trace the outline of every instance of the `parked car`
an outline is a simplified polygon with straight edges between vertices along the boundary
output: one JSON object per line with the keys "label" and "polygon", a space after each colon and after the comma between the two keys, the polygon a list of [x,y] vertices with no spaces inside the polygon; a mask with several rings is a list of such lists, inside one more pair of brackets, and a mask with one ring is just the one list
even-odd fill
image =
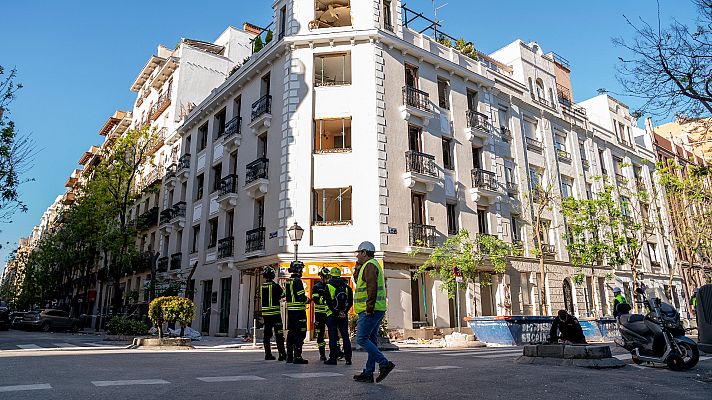
{"label": "parked car", "polygon": [[7,330],[11,326],[10,311],[7,305],[4,301],[0,301],[0,330]]}
{"label": "parked car", "polygon": [[21,327],[32,329],[39,329],[45,332],[56,330],[70,330],[75,332],[79,330],[80,326],[80,319],[70,317],[68,313],[62,310],[50,309],[42,309],[44,310],[33,311],[25,313],[22,319]]}

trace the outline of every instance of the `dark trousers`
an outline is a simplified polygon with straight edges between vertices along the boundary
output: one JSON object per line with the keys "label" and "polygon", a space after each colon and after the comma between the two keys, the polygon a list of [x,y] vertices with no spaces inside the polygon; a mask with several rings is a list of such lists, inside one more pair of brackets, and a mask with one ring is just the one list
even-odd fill
{"label": "dark trousers", "polygon": [[307,324],[306,311],[292,311],[287,311],[287,319],[288,317],[287,326],[288,331],[287,338],[287,347],[288,351],[299,350],[300,354],[306,336]]}
{"label": "dark trousers", "polygon": [[273,331],[276,337],[276,342],[279,354],[281,355],[285,353],[284,343],[283,326],[281,315],[277,314],[278,315],[266,316],[263,317],[264,323],[264,329],[263,342],[265,354],[271,355],[271,348],[270,341],[272,337]]}
{"label": "dark trousers", "polygon": [[326,347],[325,338],[327,318],[325,313],[315,313],[314,331],[320,354],[321,355],[325,355],[325,345]]}
{"label": "dark trousers", "polygon": [[345,358],[349,361],[352,356],[352,352],[348,329],[348,317],[339,317],[333,314],[327,318],[327,324],[329,332],[329,358],[336,358],[340,353],[338,338],[340,333],[344,343],[343,347]]}

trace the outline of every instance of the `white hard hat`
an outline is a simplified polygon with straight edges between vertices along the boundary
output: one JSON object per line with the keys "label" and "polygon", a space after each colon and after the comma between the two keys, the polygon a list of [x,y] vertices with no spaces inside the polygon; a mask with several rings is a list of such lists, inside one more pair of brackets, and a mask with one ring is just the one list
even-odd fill
{"label": "white hard hat", "polygon": [[613,287],[613,293],[620,293],[622,292],[620,288],[619,287],[615,287],[614,289]]}
{"label": "white hard hat", "polygon": [[375,248],[374,244],[368,241],[364,241],[359,244],[357,251],[360,251],[364,250],[368,252],[375,252]]}

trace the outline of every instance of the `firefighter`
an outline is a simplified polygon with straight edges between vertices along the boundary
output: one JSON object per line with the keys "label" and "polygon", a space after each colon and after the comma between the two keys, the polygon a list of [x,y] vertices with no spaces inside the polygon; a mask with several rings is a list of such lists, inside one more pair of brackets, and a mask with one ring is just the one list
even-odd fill
{"label": "firefighter", "polygon": [[613,290],[614,297],[613,308],[613,315],[616,319],[620,314],[618,311],[618,305],[622,304],[626,304],[628,303],[627,299],[623,296],[621,289],[619,287],[615,287]]}
{"label": "firefighter", "polygon": [[[329,340],[330,350],[329,359],[324,363],[328,365],[336,365],[338,358],[343,355],[346,360],[346,365],[351,365],[352,352],[348,329],[348,314],[353,305],[353,292],[347,281],[341,277],[341,271],[339,267],[334,267],[331,271],[331,279],[327,285],[328,293],[327,305],[328,305],[327,315],[328,315],[327,323],[329,331]],[[344,340],[344,350],[342,353],[339,347],[338,338],[339,333]]]}
{"label": "firefighter", "polygon": [[283,361],[287,358],[284,346],[283,324],[280,312],[280,301],[283,296],[283,290],[280,285],[274,282],[275,276],[275,269],[269,266],[263,269],[262,275],[265,281],[260,287],[260,303],[264,326],[263,344],[265,353],[265,360],[276,360],[272,354],[270,341],[274,330],[279,357],[279,361]]}
{"label": "firefighter", "polygon": [[292,261],[288,270],[291,275],[285,285],[287,309],[287,326],[288,330],[287,341],[287,363],[302,364],[308,364],[308,361],[302,358],[302,349],[304,340],[306,336],[307,324],[307,319],[306,308],[309,300],[306,296],[303,284],[301,278],[304,265],[301,261]]}
{"label": "firefighter", "polygon": [[315,315],[314,330],[318,346],[321,361],[326,361],[325,349],[326,343],[324,338],[327,318],[327,306],[326,302],[327,298],[327,282],[330,277],[330,272],[328,268],[324,267],[319,272],[320,281],[315,283],[312,289],[312,300],[314,304],[314,317]]}

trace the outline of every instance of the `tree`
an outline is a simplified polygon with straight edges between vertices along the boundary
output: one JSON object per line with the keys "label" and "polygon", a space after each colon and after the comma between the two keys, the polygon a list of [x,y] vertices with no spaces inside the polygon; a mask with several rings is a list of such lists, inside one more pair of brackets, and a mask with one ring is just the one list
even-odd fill
{"label": "tree", "polygon": [[712,64],[709,60],[712,56],[712,0],[693,0],[692,2],[698,10],[698,20],[682,22],[675,19],[669,26],[664,27],[660,19],[659,5],[657,20],[651,23],[643,20],[635,23],[626,17],[627,24],[632,27],[636,37],[628,41],[621,38],[615,38],[612,43],[630,52],[630,57],[619,57],[618,78],[625,95],[642,100],[643,104],[635,114],[641,115],[645,113],[662,116],[676,115],[701,122],[698,129],[703,130],[702,136],[710,131],[712,121],[701,119],[712,115]]}
{"label": "tree", "polygon": [[464,284],[478,282],[483,267],[488,261],[494,272],[499,274],[504,273],[507,263],[507,259],[514,251],[512,245],[501,240],[494,236],[479,234],[472,238],[468,230],[462,229],[456,234],[447,238],[443,244],[436,246],[425,261],[417,270],[420,275],[427,273],[434,277],[438,277],[443,283],[442,288],[447,291],[449,298],[455,298],[457,282],[453,267],[457,267],[462,277]]}
{"label": "tree", "polygon": [[180,336],[183,336],[185,327],[189,323],[195,318],[196,311],[194,303],[190,299],[174,296],[168,296],[166,297],[159,297],[151,301],[148,313],[149,317],[157,328],[159,335],[159,339],[163,339],[163,331],[162,326],[164,322],[178,322],[181,328]]}
{"label": "tree", "polygon": [[259,35],[255,37],[253,43],[253,54],[257,53],[263,49],[264,48],[264,44],[262,40],[260,35]]}
{"label": "tree", "polygon": [[15,98],[17,93],[23,86],[15,81],[18,72],[13,68],[6,76],[4,68],[0,64],[0,222],[9,223],[13,214],[17,211],[26,212],[28,207],[20,197],[18,190],[21,184],[28,180],[22,177],[28,172],[35,153],[35,145],[29,136],[19,134],[14,122],[10,118],[11,113],[8,107]]}
{"label": "tree", "polygon": [[[669,285],[672,289],[672,282],[675,270],[679,271],[683,279],[684,291],[688,299],[692,290],[690,279],[695,287],[702,285],[691,272],[695,268],[694,263],[699,260],[710,262],[710,240],[712,234],[712,191],[709,184],[711,173],[710,168],[691,165],[686,167],[676,164],[659,162],[657,170],[658,180],[664,191],[670,226],[673,232],[675,242],[684,257],[676,257],[676,268],[670,268]],[[683,267],[683,261],[688,262],[689,267],[686,271]]]}

